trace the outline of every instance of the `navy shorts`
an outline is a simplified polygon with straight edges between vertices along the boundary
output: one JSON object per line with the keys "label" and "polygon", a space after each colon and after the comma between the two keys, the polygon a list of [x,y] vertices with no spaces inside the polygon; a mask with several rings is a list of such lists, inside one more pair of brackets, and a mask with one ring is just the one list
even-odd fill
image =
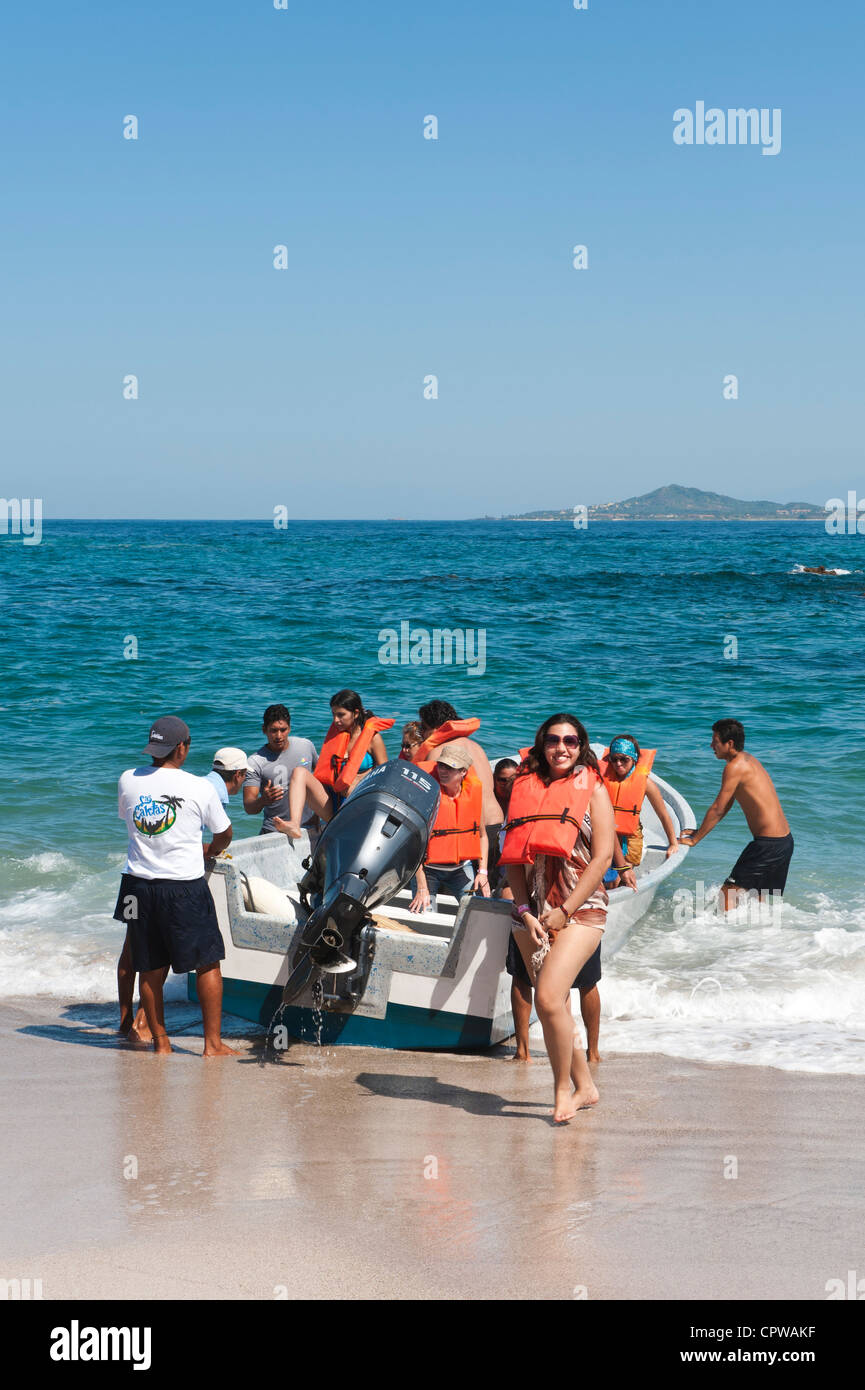
{"label": "navy shorts", "polygon": [[134,968],[138,973],[156,970],[169,965],[175,973],[187,973],[224,959],[225,951],[212,896],[204,876],[193,880],[147,879],[124,873],[113,918],[127,924]]}
{"label": "navy shorts", "polygon": [[794,848],[793,836],[789,833],[782,837],[755,837],[742,853],[728,876],[726,882],[744,890],[753,890],[783,893]]}
{"label": "navy shorts", "polygon": [[[571,987],[586,990],[595,986],[601,979],[601,942],[593,954],[585,963]],[[509,940],[506,962],[507,973],[524,984],[531,986],[531,982],[518,946],[512,931]]]}

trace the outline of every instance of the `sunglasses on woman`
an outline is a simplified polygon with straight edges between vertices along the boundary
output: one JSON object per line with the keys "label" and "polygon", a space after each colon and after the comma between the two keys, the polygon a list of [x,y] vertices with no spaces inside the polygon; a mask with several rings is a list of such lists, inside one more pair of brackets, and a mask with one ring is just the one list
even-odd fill
{"label": "sunglasses on woman", "polygon": [[549,734],[544,737],[544,746],[551,748],[556,747],[560,744],[564,745],[570,752],[579,749],[579,738],[574,735],[567,735],[562,737],[554,736]]}

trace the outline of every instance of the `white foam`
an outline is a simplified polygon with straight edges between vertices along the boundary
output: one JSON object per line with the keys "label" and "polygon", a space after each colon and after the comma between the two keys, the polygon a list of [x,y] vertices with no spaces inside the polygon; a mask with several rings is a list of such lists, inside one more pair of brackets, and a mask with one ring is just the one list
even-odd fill
{"label": "white foam", "polygon": [[795,905],[786,903],[761,926],[746,907],[725,917],[710,911],[682,926],[672,924],[672,903],[659,903],[637,928],[620,952],[605,964],[602,985],[602,1051],[655,1052],[713,1062],[731,1062],[824,1072],[865,1073],[865,905],[862,901],[837,903],[820,892]]}
{"label": "white foam", "polygon": [[[724,917],[710,910],[684,923],[676,922],[672,889],[638,925],[616,956],[603,960],[601,1049],[606,1051],[657,1052],[700,1060],[830,1072],[865,1073],[865,897],[836,899],[821,891],[801,895],[761,921],[748,906]],[[120,855],[105,856],[97,870],[50,850],[12,861],[11,887],[0,902],[0,997],[42,995],[74,1002],[110,1001],[116,997],[116,963],[125,929],[111,918],[123,861]],[[184,978],[169,977],[168,997],[184,998]]]}
{"label": "white foam", "polygon": [[74,861],[62,853],[55,851],[44,851],[13,862],[23,868],[43,874],[56,872],[77,867]]}
{"label": "white foam", "polygon": [[[116,999],[116,965],[125,935],[125,926],[112,918],[123,860],[111,855],[110,867],[90,873],[62,854],[44,852],[12,862],[15,868],[27,867],[29,877],[57,876],[66,883],[27,887],[11,894],[0,905],[0,998],[19,996],[46,996],[76,1002],[94,1002]],[[184,997],[185,977],[180,977],[166,989],[166,998]]]}
{"label": "white foam", "polygon": [[[815,577],[847,576],[854,572],[858,573],[861,571],[852,571],[847,569],[837,568],[826,569],[822,575],[819,574]],[[787,572],[791,574],[808,573],[814,574],[814,567],[806,570],[803,565],[796,563],[793,569]]]}

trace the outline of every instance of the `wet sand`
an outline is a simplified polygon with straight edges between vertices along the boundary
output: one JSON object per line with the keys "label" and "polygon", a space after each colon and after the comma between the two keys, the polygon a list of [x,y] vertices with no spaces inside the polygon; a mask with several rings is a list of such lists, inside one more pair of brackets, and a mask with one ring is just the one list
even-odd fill
{"label": "wet sand", "polygon": [[[187,1027],[170,1059],[120,1048],[114,1040],[115,1010],[25,999],[0,1005],[0,1076],[5,1121],[0,1146],[3,1205],[0,1277],[41,1279],[44,1298],[478,1298],[597,1299],[745,1298],[826,1299],[825,1282],[864,1268],[865,1162],[861,1140],[865,1107],[863,1079],[681,1062],[658,1056],[610,1056],[598,1067],[601,1105],[561,1128],[550,1123],[551,1073],[542,1054],[528,1067],[506,1060],[508,1049],[481,1056],[293,1046],[275,1062],[261,1064],[261,1043],[238,1021],[240,1060],[201,1060],[202,1038]],[[168,1010],[169,1030],[190,1024],[195,1012],[177,1005]]]}

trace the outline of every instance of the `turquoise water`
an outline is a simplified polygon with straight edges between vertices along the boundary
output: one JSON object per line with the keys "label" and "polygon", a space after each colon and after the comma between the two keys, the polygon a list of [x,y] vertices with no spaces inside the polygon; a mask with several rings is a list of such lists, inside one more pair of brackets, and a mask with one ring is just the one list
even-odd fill
{"label": "turquoise water", "polygon": [[[778,788],[797,843],[781,925],[721,923],[708,914],[683,927],[672,919],[675,888],[721,882],[749,835],[737,809],[686,861],[623,951],[608,963],[603,989],[607,1046],[842,1070],[865,1070],[865,898],[861,844],[865,586],[865,538],[827,535],[819,524],[597,524],[582,532],[558,523],[294,523],[281,531],[263,523],[47,522],[40,546],[0,536],[0,592],[3,608],[0,876],[0,992],[110,998],[118,929],[109,917],[125,844],[115,802],[118,773],[135,764],[152,719],[165,711],[183,715],[194,733],[188,769],[203,773],[220,744],[256,748],[264,705],[279,699],[291,707],[293,731],[321,743],[333,690],[353,686],[376,713],[407,720],[427,698],[441,697],[482,720],[481,739],[493,754],[528,742],[541,719],[560,707],[581,716],[594,740],[625,730],[659,750],[656,767],[702,813],[716,792],[721,768],[708,749],[712,720],[733,714],[746,724],[749,750],[764,760]],[[381,631],[404,623],[418,627],[485,630],[485,668],[380,663]],[[832,579],[795,573],[796,565],[822,563],[852,572]],[[257,833],[235,798],[231,810],[236,835]],[[134,637],[138,659],[124,659]]]}

